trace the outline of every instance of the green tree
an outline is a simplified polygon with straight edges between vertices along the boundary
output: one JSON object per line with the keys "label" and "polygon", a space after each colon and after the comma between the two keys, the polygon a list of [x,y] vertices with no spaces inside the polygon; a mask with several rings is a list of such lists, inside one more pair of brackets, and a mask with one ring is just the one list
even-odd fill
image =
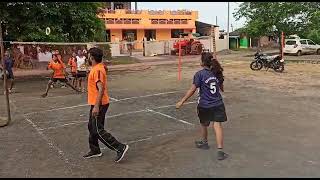
{"label": "green tree", "polygon": [[[105,41],[105,27],[103,22],[97,16],[98,8],[102,6],[102,3],[90,2],[12,2],[0,2],[0,14],[3,14],[0,18],[4,24],[4,28],[8,37],[13,37],[20,41],[41,41],[64,42],[74,42]],[[45,32],[46,27],[50,27],[51,31],[50,35],[46,35]]]}
{"label": "green tree", "polygon": [[245,2],[240,5],[238,10],[234,13],[235,19],[246,18],[246,23],[245,28],[248,34],[256,37],[264,35],[270,33],[275,33],[279,36],[282,30],[288,34],[290,34],[302,32],[308,24],[308,19],[310,15],[308,10],[309,4],[305,3],[289,2]]}

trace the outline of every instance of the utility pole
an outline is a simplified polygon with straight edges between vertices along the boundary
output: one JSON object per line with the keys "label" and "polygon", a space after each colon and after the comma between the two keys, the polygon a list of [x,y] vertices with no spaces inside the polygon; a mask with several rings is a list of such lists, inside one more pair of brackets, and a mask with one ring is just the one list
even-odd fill
{"label": "utility pole", "polygon": [[230,42],[229,37],[229,28],[230,24],[229,26],[230,20],[230,2],[228,2],[228,12],[227,10],[228,14],[227,18],[228,16],[227,23],[227,40],[228,44],[227,42],[228,46],[227,46],[229,50],[229,40]]}
{"label": "utility pole", "polygon": [[111,10],[115,10],[114,6],[114,2],[111,2]]}
{"label": "utility pole", "polygon": [[4,80],[3,87],[5,91],[5,97],[7,109],[7,122],[5,124],[1,124],[0,126],[5,126],[9,124],[11,120],[10,106],[9,101],[9,95],[7,85],[7,77],[5,64],[4,59],[4,49],[2,33],[2,21],[0,21],[0,41],[1,57],[2,65],[4,73]]}
{"label": "utility pole", "polygon": [[216,15],[216,25],[218,25],[218,19]]}

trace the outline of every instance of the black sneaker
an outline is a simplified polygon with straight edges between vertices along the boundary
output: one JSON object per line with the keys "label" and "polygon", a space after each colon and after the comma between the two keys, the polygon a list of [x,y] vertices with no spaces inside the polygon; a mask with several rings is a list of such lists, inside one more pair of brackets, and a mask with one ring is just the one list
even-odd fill
{"label": "black sneaker", "polygon": [[209,149],[209,146],[207,141],[199,140],[201,141],[195,141],[195,144],[197,148],[204,149],[206,150]]}
{"label": "black sneaker", "polygon": [[217,154],[218,161],[219,160],[223,160],[227,158],[228,156],[228,154],[227,154],[222,151],[218,151]]}
{"label": "black sneaker", "polygon": [[129,146],[128,145],[124,145],[123,149],[119,152],[117,152],[117,156],[116,157],[115,162],[120,162],[123,158],[125,154],[129,148]]}
{"label": "black sneaker", "polygon": [[83,157],[87,159],[94,157],[98,157],[102,156],[102,153],[101,152],[95,153],[91,151],[89,152],[85,155]]}

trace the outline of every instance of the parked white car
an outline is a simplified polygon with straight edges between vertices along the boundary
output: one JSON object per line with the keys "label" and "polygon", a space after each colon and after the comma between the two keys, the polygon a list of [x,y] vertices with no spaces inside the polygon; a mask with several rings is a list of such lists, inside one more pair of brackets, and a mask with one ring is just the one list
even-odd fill
{"label": "parked white car", "polygon": [[313,53],[320,54],[320,45],[317,44],[312,41],[313,40],[307,39],[286,39],[285,42],[284,54],[295,54],[299,56],[300,56],[303,54],[309,54]]}

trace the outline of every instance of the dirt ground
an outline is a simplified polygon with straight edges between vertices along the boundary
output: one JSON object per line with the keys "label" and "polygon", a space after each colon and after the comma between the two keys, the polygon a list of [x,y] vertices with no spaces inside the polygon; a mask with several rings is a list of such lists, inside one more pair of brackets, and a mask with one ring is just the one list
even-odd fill
{"label": "dirt ground", "polygon": [[[117,72],[109,74],[109,91],[112,98],[105,127],[121,141],[129,144],[130,148],[124,160],[118,164],[112,162],[116,154],[102,145],[104,155],[100,158],[86,160],[81,156],[88,151],[88,132],[87,128],[88,110],[86,103],[86,94],[76,94],[70,89],[53,88],[46,99],[39,98],[45,88],[46,78],[36,78],[25,80],[17,80],[15,93],[11,95],[11,106],[13,113],[13,120],[11,125],[0,129],[0,177],[319,177],[320,158],[318,154],[320,118],[319,106],[320,100],[320,64],[286,64],[284,73],[279,74],[272,71],[250,71],[249,62],[224,59],[222,63],[225,70],[225,91],[223,95],[229,120],[224,124],[225,136],[225,151],[231,155],[225,161],[217,161],[214,134],[211,130],[209,136],[210,150],[201,150],[194,147],[194,140],[198,138],[198,119],[196,113],[196,94],[179,111],[174,108],[175,103],[181,98],[192,83],[193,74],[200,69],[198,62],[183,64],[181,82],[177,81],[177,65],[168,65],[154,66],[148,70],[136,72]],[[0,104],[0,115],[5,115],[5,103]],[[4,96],[0,94],[0,101],[4,102]]]}

